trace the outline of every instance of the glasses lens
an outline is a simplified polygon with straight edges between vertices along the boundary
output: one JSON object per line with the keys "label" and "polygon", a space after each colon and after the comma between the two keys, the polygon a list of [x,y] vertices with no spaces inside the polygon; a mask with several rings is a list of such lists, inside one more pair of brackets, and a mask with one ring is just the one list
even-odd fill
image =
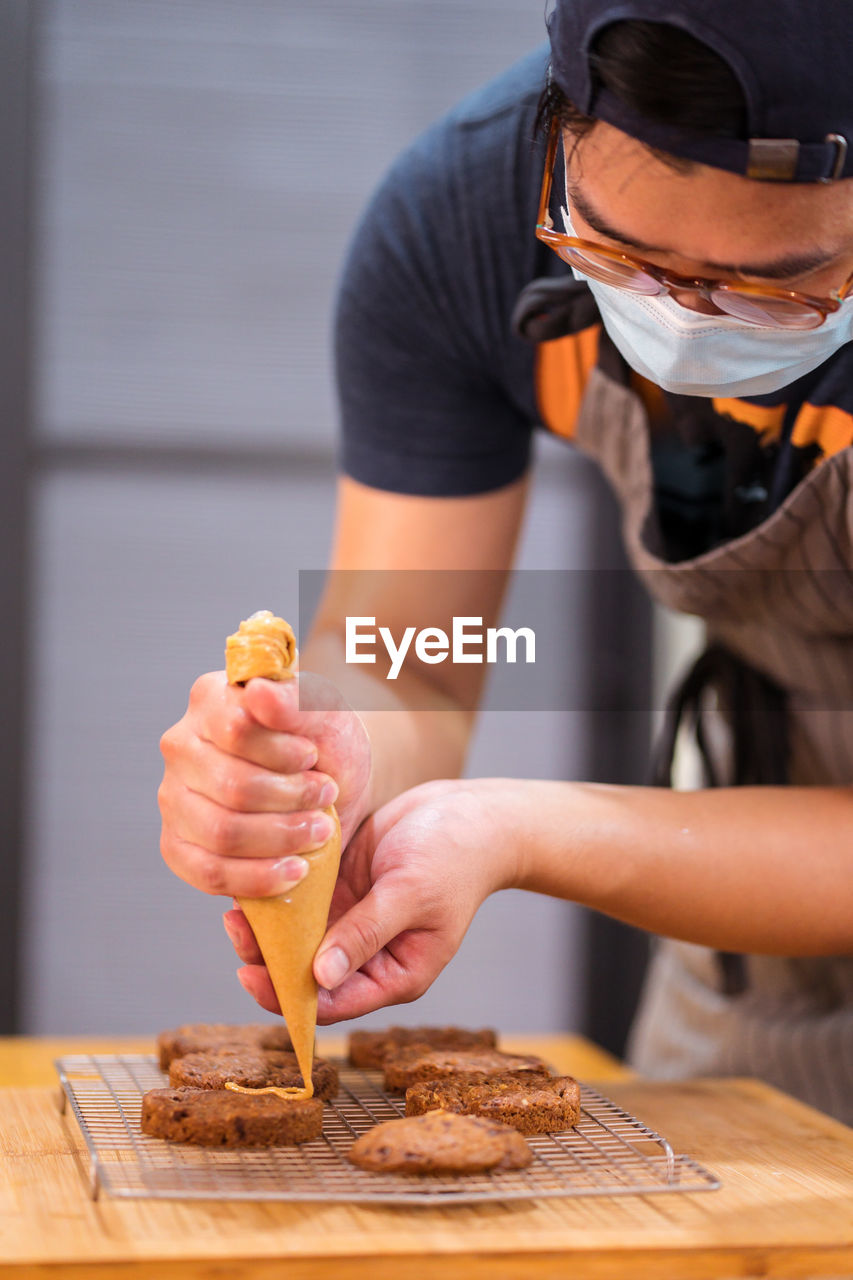
{"label": "glasses lens", "polygon": [[824,322],[824,314],[815,308],[793,300],[757,294],[747,294],[734,289],[713,289],[710,298],[719,308],[735,318],[758,326],[799,330],[815,329]]}
{"label": "glasses lens", "polygon": [[646,295],[656,295],[663,291],[659,282],[639,268],[623,262],[618,258],[571,246],[562,245],[558,251],[561,257],[580,272],[600,282]]}

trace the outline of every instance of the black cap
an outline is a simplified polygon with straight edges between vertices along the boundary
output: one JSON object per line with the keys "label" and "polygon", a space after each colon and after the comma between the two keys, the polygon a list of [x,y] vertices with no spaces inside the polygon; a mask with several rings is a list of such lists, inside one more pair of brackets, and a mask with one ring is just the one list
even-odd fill
{"label": "black cap", "polygon": [[[853,0],[558,0],[548,20],[554,82],[581,112],[607,122],[640,141],[673,155],[757,179],[794,182],[831,181],[853,176],[853,106]],[[608,25],[626,19],[672,24],[707,45],[725,61],[742,88],[747,110],[748,134],[745,139],[728,139],[658,124],[639,115],[598,82],[590,68],[590,51],[596,36]]]}

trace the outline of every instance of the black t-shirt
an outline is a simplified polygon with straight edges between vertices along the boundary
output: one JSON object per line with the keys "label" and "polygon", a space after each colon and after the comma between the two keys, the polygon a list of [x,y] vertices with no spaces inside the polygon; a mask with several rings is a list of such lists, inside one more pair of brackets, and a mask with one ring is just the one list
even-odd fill
{"label": "black t-shirt", "polygon": [[[764,518],[818,461],[853,442],[853,344],[849,344],[807,377],[778,393],[727,401],[664,394],[631,372],[603,333],[590,292],[574,282],[566,265],[534,235],[546,140],[536,132],[537,105],[544,84],[548,53],[544,45],[458,106],[419,137],[395,163],[370,202],[350,247],[340,286],[335,334],[344,472],[367,485],[406,494],[457,496],[488,492],[521,477],[529,463],[533,430],[543,427],[570,439],[565,404],[555,403],[553,387],[539,377],[543,347],[560,341],[572,366],[578,396],[591,359],[602,360],[647,397],[653,420],[651,449],[659,517],[671,560],[683,559],[746,531]],[[562,308],[560,336],[542,343],[523,338],[512,323],[520,295],[534,280],[562,281],[576,304]]]}

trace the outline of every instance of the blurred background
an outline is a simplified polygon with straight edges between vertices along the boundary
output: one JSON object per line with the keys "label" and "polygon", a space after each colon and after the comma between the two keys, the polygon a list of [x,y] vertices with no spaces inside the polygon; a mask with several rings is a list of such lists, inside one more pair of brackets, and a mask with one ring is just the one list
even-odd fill
{"label": "blurred background", "polygon": [[[270,0],[0,0],[0,233],[7,282],[0,304],[3,419],[2,511],[6,548],[0,581],[6,650],[3,720],[0,1029],[40,1033],[146,1033],[184,1020],[253,1020],[258,1012],[234,978],[235,958],[220,926],[223,903],[175,880],[158,858],[159,735],[182,714],[195,675],[221,666],[224,636],[259,606],[296,618],[299,569],[323,567],[331,530],[336,425],[329,338],[336,277],[348,237],[370,191],[399,149],[452,103],[543,41],[543,0],[327,0],[321,5]],[[569,905],[511,891],[486,903],[453,964],[419,1003],[392,1011],[394,1020],[495,1024],[508,1031],[582,1029],[619,1051],[642,967],[644,939]],[[599,712],[483,712],[469,773],[643,781],[650,716],[624,710],[653,680],[651,615],[638,594],[588,588],[609,575],[579,574],[575,597],[552,602],[576,619],[577,649],[566,662],[607,676]],[[591,466],[566,448],[543,438],[521,564],[538,568],[610,568],[622,565],[611,499]]]}

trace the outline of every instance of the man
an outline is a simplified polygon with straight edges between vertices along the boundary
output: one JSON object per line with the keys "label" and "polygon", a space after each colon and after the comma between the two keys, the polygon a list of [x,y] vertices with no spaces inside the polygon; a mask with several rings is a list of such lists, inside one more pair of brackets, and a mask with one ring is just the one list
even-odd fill
{"label": "man", "polygon": [[[341,290],[336,347],[345,442],[333,569],[492,569],[424,601],[422,576],[401,574],[372,608],[395,632],[427,615],[433,624],[463,613],[494,622],[522,516],[531,432],[538,421],[598,460],[620,500],[628,556],[663,603],[706,618],[711,645],[675,696],[668,737],[686,717],[704,747],[709,786],[694,793],[520,780],[450,781],[461,769],[481,667],[408,664],[391,694],[372,679],[363,698],[343,659],[344,618],[365,612],[349,574],[332,575],[302,666],[324,674],[326,710],[299,710],[295,690],[262,683],[227,690],[220,672],[197,681],[186,717],[164,737],[163,855],[177,874],[209,892],[252,895],[283,891],[306,871],[300,853],[326,838],[320,808],[337,794],[347,845],[329,931],[315,963],[326,1022],[420,995],[454,953],[480,901],[507,885],[570,898],[661,935],[633,1039],[633,1060],[649,1074],[744,1073],[759,1075],[851,1122],[853,1037],[853,790],[853,347],[853,97],[845,58],[853,35],[853,9],[776,0],[671,0],[558,0],[549,24],[550,51],[526,59],[419,139],[383,182],[355,240]],[[268,1008],[276,1007],[257,949],[240,912],[225,922],[243,960],[245,986]],[[719,748],[706,725],[714,697],[729,739]],[[334,700],[340,684],[355,705],[385,706],[359,718]]]}

